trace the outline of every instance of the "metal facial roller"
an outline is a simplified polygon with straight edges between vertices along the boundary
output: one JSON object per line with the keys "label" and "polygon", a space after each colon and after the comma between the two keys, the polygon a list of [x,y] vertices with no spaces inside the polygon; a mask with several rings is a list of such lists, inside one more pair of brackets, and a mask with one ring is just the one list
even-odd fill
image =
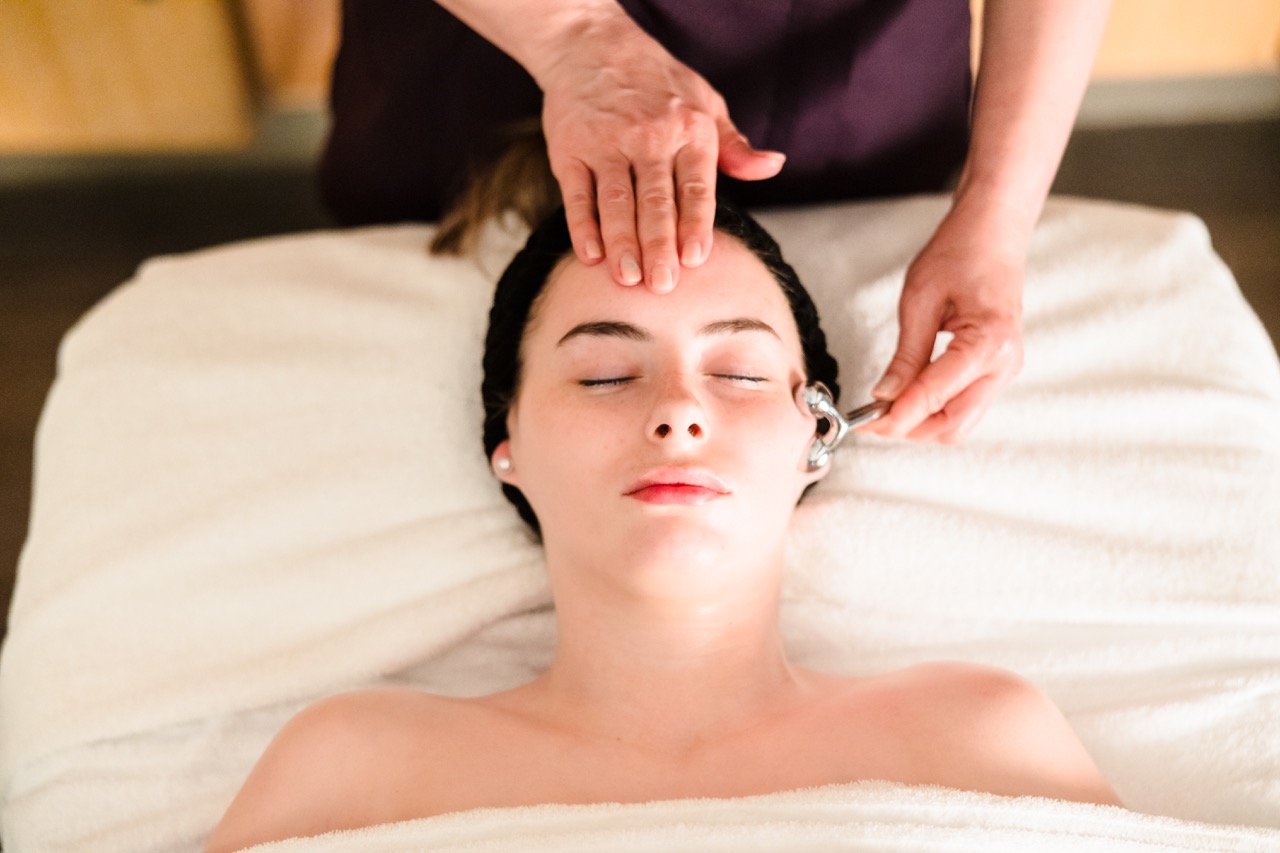
{"label": "metal facial roller", "polygon": [[809,450],[807,460],[811,470],[819,469],[828,463],[833,452],[850,430],[860,424],[877,419],[887,413],[892,405],[891,401],[875,401],[845,414],[840,413],[828,388],[822,382],[816,382],[803,388],[802,399],[814,416],[829,423],[827,431],[817,436]]}

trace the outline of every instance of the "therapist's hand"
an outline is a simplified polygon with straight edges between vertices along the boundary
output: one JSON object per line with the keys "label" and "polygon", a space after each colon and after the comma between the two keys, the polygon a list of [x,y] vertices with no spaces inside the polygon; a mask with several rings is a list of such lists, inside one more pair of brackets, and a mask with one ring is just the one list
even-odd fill
{"label": "therapist's hand", "polygon": [[772,177],[783,167],[783,154],[755,150],[730,120],[723,98],[699,75],[677,60],[621,12],[619,17],[580,34],[537,80],[544,90],[543,126],[552,170],[560,185],[575,253],[584,264],[607,263],[614,280],[624,285],[646,284],[657,292],[667,292],[677,285],[681,267],[697,267],[708,257],[712,241],[717,169],[734,178],[750,181]]}
{"label": "therapist's hand", "polygon": [[[1068,138],[1107,19],[1109,0],[987,0],[983,7],[981,59],[975,87],[969,150],[951,208],[930,241],[910,265],[899,309],[900,333],[897,351],[875,396],[895,401],[888,415],[859,429],[878,434],[941,442],[961,441],[981,419],[1003,387],[1018,373],[1022,366],[1021,295],[1028,246]],[[941,330],[956,334],[937,361],[929,362],[936,335]]]}
{"label": "therapist's hand", "polygon": [[[859,429],[864,432],[923,441],[951,443],[963,440],[982,418],[1002,388],[1011,381],[1022,368],[1021,306],[1027,239],[1022,232],[953,209],[909,267],[899,308],[899,340],[897,350],[882,380],[872,392],[875,398],[895,401],[888,415]],[[930,363],[937,334],[943,330],[954,334],[944,353]]]}

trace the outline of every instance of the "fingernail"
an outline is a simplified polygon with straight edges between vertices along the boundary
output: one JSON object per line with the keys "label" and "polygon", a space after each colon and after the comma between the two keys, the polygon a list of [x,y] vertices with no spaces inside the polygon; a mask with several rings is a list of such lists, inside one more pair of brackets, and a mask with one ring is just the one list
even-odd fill
{"label": "fingernail", "polygon": [[674,282],[671,270],[666,264],[660,263],[654,266],[650,275],[650,282],[652,290],[657,293],[665,293],[674,289]]}
{"label": "fingernail", "polygon": [[685,243],[682,250],[681,259],[682,264],[687,267],[697,266],[702,261],[702,250],[698,241],[691,240]]}
{"label": "fingernail", "polygon": [[592,261],[598,261],[603,255],[601,247],[598,243],[593,240],[587,240],[584,245],[584,252],[587,258]]}
{"label": "fingernail", "polygon": [[780,161],[786,161],[786,154],[778,151],[760,151],[759,154],[766,157]]}
{"label": "fingernail", "polygon": [[902,384],[900,378],[895,374],[888,374],[882,378],[872,390],[871,395],[875,398],[881,400],[891,400],[895,398],[897,394],[901,389]]}
{"label": "fingernail", "polygon": [[638,262],[632,254],[627,254],[622,257],[620,265],[623,279],[626,284],[638,284],[642,279],[642,274]]}

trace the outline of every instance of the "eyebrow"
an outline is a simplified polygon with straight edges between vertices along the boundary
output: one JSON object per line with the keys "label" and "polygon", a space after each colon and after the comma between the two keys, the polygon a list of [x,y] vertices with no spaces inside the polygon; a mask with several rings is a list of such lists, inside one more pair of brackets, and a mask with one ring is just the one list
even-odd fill
{"label": "eyebrow", "polygon": [[[557,342],[556,347],[561,346],[573,338],[586,336],[605,337],[614,337],[643,342],[652,342],[653,336],[647,330],[629,323],[617,321],[595,321],[579,324],[572,328]],[[698,331],[699,336],[727,335],[742,332],[764,332],[782,340],[777,332],[765,322],[754,318],[740,317],[709,323]]]}

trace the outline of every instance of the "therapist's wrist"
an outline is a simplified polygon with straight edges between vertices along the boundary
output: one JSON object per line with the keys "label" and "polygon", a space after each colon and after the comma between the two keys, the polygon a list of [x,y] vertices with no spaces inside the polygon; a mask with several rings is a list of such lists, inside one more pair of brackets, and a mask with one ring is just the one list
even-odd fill
{"label": "therapist's wrist", "polygon": [[555,86],[560,78],[586,65],[600,65],[607,61],[618,61],[640,48],[642,43],[653,41],[615,0],[588,0],[569,4],[554,15],[541,30],[537,38],[532,39],[521,63],[544,93]]}
{"label": "therapist's wrist", "polygon": [[948,218],[964,221],[968,229],[981,234],[988,243],[1001,245],[1011,252],[1025,255],[1033,232],[1042,210],[1046,194],[1035,189],[1030,189],[996,179],[989,179],[980,175],[975,178],[967,169],[954,192]]}
{"label": "therapist's wrist", "polygon": [[616,0],[436,0],[446,9],[522,66],[546,92],[545,79],[559,66],[581,61],[582,57],[600,50],[599,39],[615,41],[629,32],[645,34],[630,18]]}

